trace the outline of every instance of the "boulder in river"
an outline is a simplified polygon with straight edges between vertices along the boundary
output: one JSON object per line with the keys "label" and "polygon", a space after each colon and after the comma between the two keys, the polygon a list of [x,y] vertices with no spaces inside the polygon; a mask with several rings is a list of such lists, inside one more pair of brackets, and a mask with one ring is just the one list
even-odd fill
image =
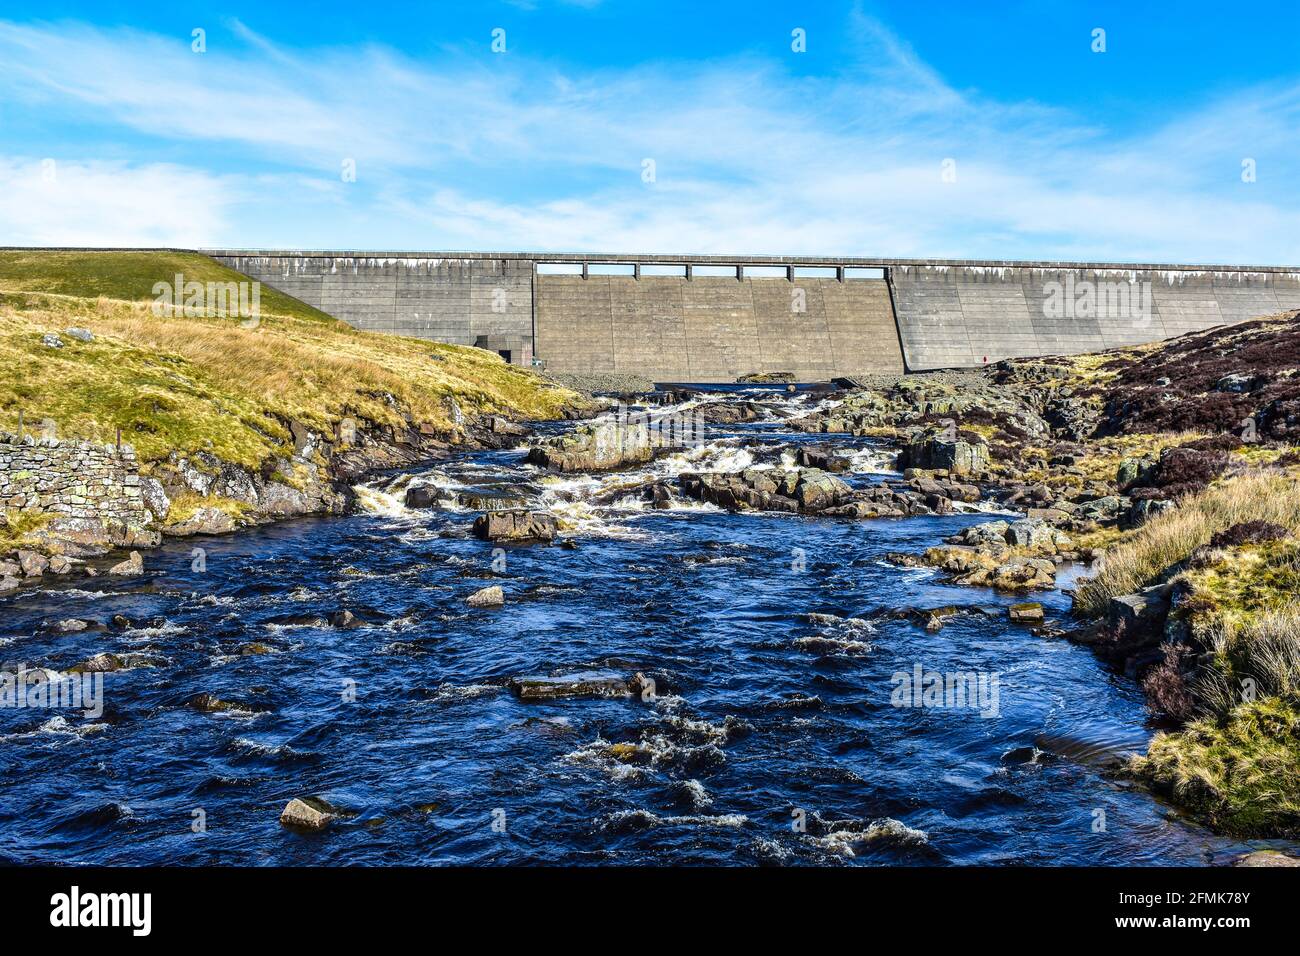
{"label": "boulder in river", "polygon": [[293,798],[285,807],[280,816],[280,821],[282,825],[314,831],[324,830],[334,818],[333,814],[318,809],[303,799]]}
{"label": "boulder in river", "polygon": [[350,629],[360,626],[361,622],[352,612],[346,609],[341,609],[332,613],[329,621],[335,629]]}
{"label": "boulder in river", "polygon": [[730,510],[752,509],[766,511],[816,513],[849,503],[853,494],[852,489],[839,478],[817,469],[806,468],[784,469],[750,468],[738,473],[683,474],[679,479],[679,487],[686,496],[712,503]]}
{"label": "boulder in river", "polygon": [[548,439],[531,447],[527,459],[531,463],[557,472],[602,471],[648,462],[660,451],[675,446],[674,441],[682,436],[654,427],[648,415],[627,420],[621,419],[595,422],[582,426],[564,435]]}
{"label": "boulder in river", "polygon": [[847,471],[852,463],[849,458],[836,452],[831,446],[804,446],[799,448],[797,455],[797,463],[801,466],[835,473]]}
{"label": "boulder in river", "polygon": [[404,500],[405,508],[434,508],[446,503],[449,499],[447,492],[435,485],[428,484],[412,485],[406,489]]}
{"label": "boulder in river", "polygon": [[121,654],[109,652],[105,652],[96,655],[80,663],[69,669],[69,673],[102,673],[133,669],[139,667],[154,667],[156,662],[154,658],[147,654],[135,653],[129,653]]}
{"label": "boulder in river", "polygon": [[529,501],[523,495],[513,494],[497,491],[464,491],[457,494],[456,501],[460,506],[471,510],[484,512],[526,510]]}
{"label": "boulder in river", "polygon": [[1236,867],[1300,867],[1300,857],[1293,856],[1277,850],[1266,850],[1257,850],[1243,855],[1235,859],[1232,865]]}
{"label": "boulder in river", "polygon": [[110,567],[108,573],[112,575],[123,576],[138,576],[144,573],[143,559],[138,551],[131,551],[128,559]]}
{"label": "boulder in river", "polygon": [[555,516],[545,512],[522,511],[490,511],[476,518],[473,527],[474,534],[480,538],[492,541],[552,541],[556,537],[558,526]]}
{"label": "boulder in river", "polygon": [[188,706],[203,713],[252,713],[253,709],[245,705],[220,699],[208,692],[203,692],[194,696],[187,702]]}
{"label": "boulder in river", "polygon": [[498,607],[504,605],[504,592],[500,586],[489,586],[476,591],[466,599],[466,603],[473,607]]}
{"label": "boulder in river", "polygon": [[1044,610],[1042,604],[1037,602],[1023,602],[1011,605],[1008,609],[1008,614],[1011,621],[1019,623],[1034,622],[1041,622],[1044,618]]}

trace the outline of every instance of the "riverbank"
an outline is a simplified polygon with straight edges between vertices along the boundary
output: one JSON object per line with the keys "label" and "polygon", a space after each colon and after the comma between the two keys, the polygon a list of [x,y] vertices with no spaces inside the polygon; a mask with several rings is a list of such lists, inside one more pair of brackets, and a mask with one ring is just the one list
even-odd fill
{"label": "riverbank", "polygon": [[960,473],[977,480],[991,501],[1026,512],[1024,520],[977,525],[920,555],[895,555],[899,563],[940,568],[956,583],[1028,592],[1053,586],[1056,566],[1082,560],[1097,563],[1076,594],[1075,613],[1082,623],[1068,634],[1141,684],[1155,716],[1169,726],[1130,767],[1131,773],[1214,827],[1243,836],[1295,838],[1300,832],[1300,636],[1300,337],[1296,312],[1164,343],[1091,356],[1003,362],[979,376],[915,376],[859,391],[797,424],[807,430],[881,436],[900,443],[913,488]]}
{"label": "riverbank", "polygon": [[[517,421],[562,417],[585,403],[580,396],[482,350],[362,332],[268,288],[254,311],[239,308],[242,276],[202,256],[182,253],[109,252],[97,253],[5,252],[0,256],[0,432],[9,432],[0,536],[1,588],[41,573],[65,573],[86,558],[114,548],[153,547],[163,536],[226,532],[287,517],[344,513],[353,503],[351,484],[360,473],[443,458],[453,448],[495,447],[517,435]],[[198,298],[193,309],[175,295],[158,298],[157,285],[173,286],[178,280]],[[100,487],[110,486],[130,508],[97,508]],[[88,485],[81,471],[88,456],[104,462]]]}

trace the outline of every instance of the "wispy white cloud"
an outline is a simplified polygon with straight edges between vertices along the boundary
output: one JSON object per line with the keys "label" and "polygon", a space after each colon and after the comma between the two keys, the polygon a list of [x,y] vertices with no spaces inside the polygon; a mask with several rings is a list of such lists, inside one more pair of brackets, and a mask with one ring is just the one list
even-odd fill
{"label": "wispy white cloud", "polygon": [[[120,220],[120,243],[142,235],[197,236],[214,243],[386,248],[508,248],[1144,259],[1300,261],[1300,194],[1281,187],[1300,173],[1300,86],[1241,90],[1132,135],[1109,132],[1102,117],[1081,118],[1037,103],[1004,103],[952,85],[879,22],[855,13],[849,24],[861,55],[835,78],[794,76],[774,62],[751,59],[577,71],[538,61],[449,51],[434,61],[419,61],[380,46],[290,51],[234,22],[229,33],[209,34],[209,53],[195,56],[184,41],[73,24],[23,26],[0,22],[0,99],[46,110],[54,122],[85,124],[126,159],[110,169],[85,160],[86,178],[73,200],[38,189],[9,200],[8,241],[54,241],[53,235],[111,236]],[[189,223],[152,202],[126,214],[116,182],[149,183],[188,208]],[[1242,157],[1259,157],[1260,183],[1239,181]],[[358,182],[340,183],[339,163],[350,156],[358,163]],[[642,160],[655,160],[655,182],[642,181]],[[956,181],[940,177],[944,159],[955,160]],[[150,162],[165,151],[172,164]]]}
{"label": "wispy white cloud", "polygon": [[90,161],[78,162],[0,156],[0,222],[3,226],[2,244],[90,246],[189,246],[205,244],[222,233],[224,216],[239,197],[240,188],[231,179],[172,165]]}

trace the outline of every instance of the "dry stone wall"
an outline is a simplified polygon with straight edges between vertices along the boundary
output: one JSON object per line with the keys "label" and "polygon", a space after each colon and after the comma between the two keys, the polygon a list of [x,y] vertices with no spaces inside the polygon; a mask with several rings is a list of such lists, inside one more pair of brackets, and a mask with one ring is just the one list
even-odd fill
{"label": "dry stone wall", "polygon": [[138,464],[134,450],[128,444],[119,448],[89,443],[0,434],[0,508],[9,511],[32,512],[70,518],[120,522],[128,526],[145,526],[151,519],[143,503]]}

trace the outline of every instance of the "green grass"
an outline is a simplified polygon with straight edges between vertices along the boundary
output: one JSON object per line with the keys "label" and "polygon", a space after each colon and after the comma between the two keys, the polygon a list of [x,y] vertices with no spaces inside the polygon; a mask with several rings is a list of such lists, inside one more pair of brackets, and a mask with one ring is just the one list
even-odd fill
{"label": "green grass", "polygon": [[[466,415],[499,414],[528,419],[553,418],[579,397],[527,370],[511,366],[489,351],[356,330],[302,303],[263,287],[258,327],[246,328],[237,318],[154,315],[153,282],[173,280],[177,271],[195,281],[238,281],[245,278],[200,255],[182,253],[0,253],[0,429],[15,430],[20,412],[30,425],[51,418],[61,437],[111,442],[119,429],[146,464],[173,452],[206,451],[250,469],[292,453],[290,419],[330,436],[344,419],[399,429],[421,424],[454,441],[459,438],[451,401]],[[64,349],[43,346],[41,336],[73,326],[89,328],[97,338],[86,344],[63,334]]]}
{"label": "green grass", "polygon": [[[181,252],[125,251],[83,253],[37,251],[0,251],[0,290],[41,292],[83,299],[105,298],[126,301],[152,301],[154,284],[161,281],[174,284],[176,275],[181,274],[187,282],[231,282],[248,281],[248,277],[203,255]],[[262,309],[279,315],[334,323],[334,318],[292,297],[264,285],[260,292]]]}
{"label": "green grass", "polygon": [[1145,757],[1136,758],[1130,769],[1138,776],[1219,831],[1245,837],[1300,837],[1300,713],[1293,698],[1270,697],[1240,705],[1221,719],[1206,718],[1192,723],[1178,733],[1156,735]]}

